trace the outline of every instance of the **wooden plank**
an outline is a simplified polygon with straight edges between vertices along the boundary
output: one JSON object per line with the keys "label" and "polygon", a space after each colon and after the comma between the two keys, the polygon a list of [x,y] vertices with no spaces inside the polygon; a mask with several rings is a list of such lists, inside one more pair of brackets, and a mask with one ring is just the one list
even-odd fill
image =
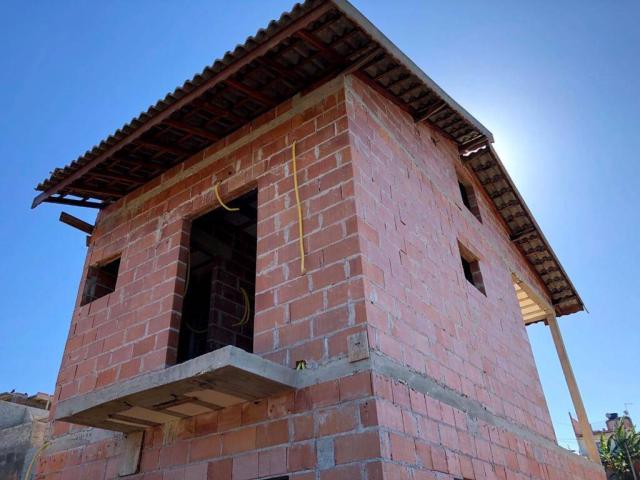
{"label": "wooden plank", "polygon": [[181,414],[186,418],[211,412],[212,409],[206,406],[201,405],[195,402],[187,402],[182,404],[170,407],[164,411],[169,413],[169,411]]}
{"label": "wooden plank", "polygon": [[141,453],[144,436],[144,432],[133,432],[125,435],[124,442],[124,454],[121,458],[121,462],[119,470],[119,476],[124,476],[136,474],[139,469]]}
{"label": "wooden plank", "polygon": [[88,235],[92,235],[94,228],[94,226],[74,216],[63,211],[60,214],[59,221],[88,234]]}
{"label": "wooden plank", "polygon": [[198,401],[217,406],[218,408],[222,408],[244,402],[242,398],[210,389],[205,389],[191,392],[186,395],[192,397]]}
{"label": "wooden plank", "polygon": [[43,200],[43,202],[68,205],[73,206],[93,208],[102,209],[110,204],[107,202],[98,202],[85,200],[69,199],[64,197],[58,196],[50,196]]}
{"label": "wooden plank", "polygon": [[569,391],[582,431],[586,449],[590,460],[597,464],[601,464],[600,458],[588,419],[586,411],[577,383],[566,349],[559,327],[556,316],[552,314],[548,317],[547,322],[550,329]]}
{"label": "wooden plank", "polygon": [[195,397],[191,397],[191,403],[205,407],[211,410],[218,410],[222,409],[222,407],[216,404],[211,403],[200,399]]}
{"label": "wooden plank", "polygon": [[161,423],[154,422],[139,418],[121,414],[111,414],[108,418],[115,421],[121,421],[132,425],[136,425],[144,427],[155,427],[161,425]]}

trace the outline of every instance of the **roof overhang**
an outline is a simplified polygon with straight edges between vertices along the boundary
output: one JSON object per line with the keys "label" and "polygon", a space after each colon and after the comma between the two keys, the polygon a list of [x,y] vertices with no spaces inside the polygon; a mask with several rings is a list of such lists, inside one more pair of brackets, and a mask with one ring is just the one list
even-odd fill
{"label": "roof overhang", "polygon": [[186,159],[237,130],[296,94],[307,91],[343,73],[354,73],[412,115],[416,121],[426,122],[464,148],[493,139],[491,133],[452,99],[359,12],[345,0],[308,0],[286,13],[184,84],[67,166],[55,169],[49,178],[37,185],[38,194],[33,201],[33,207],[45,202],[100,208],[116,201]]}
{"label": "roof overhang", "polygon": [[37,185],[33,208],[44,202],[102,208],[120,199],[169,169],[231,134],[298,93],[304,93],[341,74],[352,73],[413,117],[416,122],[424,122],[457,144],[464,160],[474,171],[509,228],[511,237],[540,275],[548,289],[558,316],[585,309],[582,302],[490,144],[494,141],[491,133],[471,115],[451,98],[356,9],[345,0],[307,0],[261,30],[198,74],[70,164],[54,170],[50,177]]}
{"label": "roof overhang", "polygon": [[461,158],[464,164],[472,170],[507,227],[509,231],[510,239],[522,253],[540,277],[546,288],[556,315],[560,316],[584,310],[584,305],[576,290],[513,182],[493,147],[488,144],[471,151],[463,151]]}

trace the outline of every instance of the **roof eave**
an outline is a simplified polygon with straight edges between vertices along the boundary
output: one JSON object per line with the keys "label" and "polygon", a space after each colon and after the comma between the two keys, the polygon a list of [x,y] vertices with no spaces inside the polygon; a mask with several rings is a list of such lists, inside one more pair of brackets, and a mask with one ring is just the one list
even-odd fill
{"label": "roof eave", "polygon": [[493,134],[478,120],[452,98],[434,81],[373,24],[357,9],[347,0],[331,0],[333,4],[347,16],[362,27],[370,37],[376,41],[398,61],[406,66],[413,74],[419,78],[431,89],[463,117],[483,134],[490,143],[494,142]]}
{"label": "roof eave", "polygon": [[[144,142],[146,134],[155,127],[163,127],[170,122],[173,114],[225,81],[230,82],[235,74],[254,60],[263,58],[273,48],[301,33],[325,13],[337,11],[356,26],[358,30],[382,51],[382,63],[386,65],[391,60],[399,65],[404,72],[421,86],[424,97],[403,99],[406,92],[392,91],[390,86],[386,84],[375,86],[389,89],[390,95],[395,95],[400,103],[406,102],[403,106],[412,111],[416,121],[424,121],[438,128],[449,128],[448,118],[454,118],[451,128],[461,149],[480,140],[493,141],[492,133],[449,96],[404,54],[361,13],[345,0],[308,0],[299,4],[240,45],[170,94],[117,131],[100,144],[63,168],[55,170],[49,178],[38,185],[36,189],[42,191],[33,200],[32,209],[44,202],[63,203],[88,207],[101,208],[132,191],[119,185],[116,192],[100,181],[95,188],[92,175],[98,175],[95,169],[110,168],[110,162],[119,162],[118,156],[122,150]],[[422,98],[435,99],[441,104],[439,118],[433,118],[436,114],[422,102]],[[360,65],[358,73],[363,73],[367,67]],[[346,67],[358,64],[359,59],[355,59]],[[375,84],[377,77],[373,76],[370,80]],[[98,198],[102,203],[89,201]],[[329,44],[327,50],[331,50],[333,44]],[[179,158],[175,161],[183,161],[187,158]],[[154,177],[147,176],[145,182]],[[417,108],[413,102],[419,102]]]}

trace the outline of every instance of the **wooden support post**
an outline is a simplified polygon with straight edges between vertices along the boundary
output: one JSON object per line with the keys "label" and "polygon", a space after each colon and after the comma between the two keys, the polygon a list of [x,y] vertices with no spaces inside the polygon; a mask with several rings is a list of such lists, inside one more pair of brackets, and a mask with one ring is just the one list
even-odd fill
{"label": "wooden support post", "polygon": [[134,474],[138,472],[144,435],[144,431],[137,431],[125,435],[124,440],[124,450],[119,471],[119,476],[122,477]]}
{"label": "wooden support post", "polygon": [[589,457],[595,463],[601,464],[600,458],[582,399],[571,365],[555,314],[551,314],[547,318],[546,322],[550,329],[553,339],[560,361],[565,378],[582,431],[586,449]]}

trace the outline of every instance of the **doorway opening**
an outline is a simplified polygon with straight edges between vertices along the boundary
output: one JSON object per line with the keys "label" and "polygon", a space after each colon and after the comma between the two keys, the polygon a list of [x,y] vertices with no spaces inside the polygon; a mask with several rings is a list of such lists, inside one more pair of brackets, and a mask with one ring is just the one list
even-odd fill
{"label": "doorway opening", "polygon": [[193,220],[191,226],[188,265],[178,348],[178,362],[183,362],[228,345],[235,346],[252,353],[255,294],[257,225],[257,191],[254,190],[226,204],[233,212],[220,207]]}

